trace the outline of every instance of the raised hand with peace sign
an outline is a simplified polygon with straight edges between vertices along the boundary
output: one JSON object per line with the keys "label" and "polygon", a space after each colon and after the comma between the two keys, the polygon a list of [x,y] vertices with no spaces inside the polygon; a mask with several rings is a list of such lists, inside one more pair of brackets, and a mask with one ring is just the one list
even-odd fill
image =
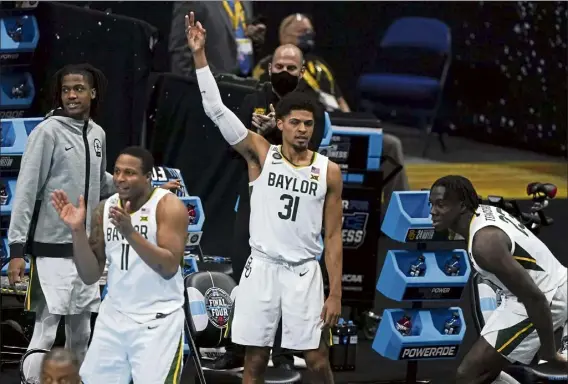
{"label": "raised hand with peace sign", "polygon": [[194,12],[190,12],[190,14],[185,16],[185,31],[188,44],[189,47],[193,53],[199,52],[204,49],[206,38],[206,30],[199,21],[196,24]]}

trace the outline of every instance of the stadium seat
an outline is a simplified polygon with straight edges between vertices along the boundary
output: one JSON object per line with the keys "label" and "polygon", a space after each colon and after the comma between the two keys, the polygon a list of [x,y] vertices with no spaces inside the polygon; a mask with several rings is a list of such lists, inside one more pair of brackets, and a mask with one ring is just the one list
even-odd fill
{"label": "stadium seat", "polygon": [[[443,91],[451,61],[451,31],[447,25],[436,19],[417,17],[405,17],[396,20],[390,25],[380,42],[373,71],[360,76],[357,85],[360,104],[363,110],[379,113],[383,119],[395,112],[397,115],[408,116],[418,120],[418,125],[425,135],[424,156],[426,153],[434,122],[441,104]],[[440,133],[440,142],[445,151],[445,145]]]}
{"label": "stadium seat", "polygon": [[[196,348],[218,348],[226,346],[229,341],[227,337],[237,286],[233,279],[229,275],[216,271],[201,271],[196,273],[188,275],[185,279],[186,305],[186,316],[188,327]],[[298,372],[283,370],[275,368],[266,368],[265,383],[294,383],[301,381],[301,376]],[[205,368],[203,372],[207,382],[216,383],[242,383],[242,372],[218,371]],[[200,369],[186,364],[182,378],[183,383],[188,376],[185,370],[190,369]],[[193,358],[201,359],[198,355],[193,354]],[[194,366],[202,365],[199,360]],[[250,326],[254,326],[253,319]]]}

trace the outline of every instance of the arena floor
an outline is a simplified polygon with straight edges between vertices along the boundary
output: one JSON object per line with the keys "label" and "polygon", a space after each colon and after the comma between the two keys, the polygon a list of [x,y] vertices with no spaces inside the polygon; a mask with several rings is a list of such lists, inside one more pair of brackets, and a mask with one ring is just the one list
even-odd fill
{"label": "arena floor", "polygon": [[[481,195],[501,195],[507,198],[526,199],[525,190],[527,184],[535,181],[555,183],[559,188],[557,198],[551,204],[547,214],[555,220],[554,226],[542,230],[541,237],[564,265],[568,266],[568,253],[566,249],[565,230],[568,226],[568,203],[566,185],[568,169],[565,161],[531,153],[476,143],[463,139],[450,137],[447,142],[451,150],[447,153],[442,153],[437,142],[433,139],[427,159],[418,157],[423,148],[419,137],[402,128],[390,127],[386,130],[397,134],[402,139],[407,159],[407,169],[412,189],[428,188],[436,178],[448,174],[461,174],[471,179]],[[365,341],[360,338],[356,371],[336,373],[336,382],[348,384],[365,383],[369,384],[387,380],[401,380],[405,378],[406,366],[404,362],[391,361],[380,356],[371,349],[371,341]],[[458,359],[441,363],[437,361],[418,363],[418,379],[429,379],[434,384],[447,384],[454,374],[461,357],[468,349],[476,338],[473,328],[469,327]],[[8,368],[0,373],[0,384],[19,384],[17,369]],[[383,236],[379,239],[379,261],[388,249],[400,249],[405,247]],[[397,308],[401,306],[377,294],[374,311],[380,314],[386,308]],[[463,309],[467,322],[471,324],[471,313],[469,299],[469,292],[465,291],[459,306]],[[530,201],[520,201],[521,208],[529,208]],[[380,271],[383,263],[379,263],[376,270]],[[435,306],[444,306],[443,302]]]}

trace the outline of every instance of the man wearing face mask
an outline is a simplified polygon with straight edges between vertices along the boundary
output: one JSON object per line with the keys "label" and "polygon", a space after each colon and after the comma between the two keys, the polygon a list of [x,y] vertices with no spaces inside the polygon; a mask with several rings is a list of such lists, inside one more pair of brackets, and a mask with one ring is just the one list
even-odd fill
{"label": "man wearing face mask", "polygon": [[[290,44],[297,46],[303,52],[305,61],[305,71],[301,82],[299,88],[302,89],[310,90],[326,108],[329,111],[339,110],[345,112],[350,112],[350,108],[342,95],[341,91],[329,66],[322,58],[315,55],[313,51],[315,46],[315,35],[313,26],[309,18],[302,14],[297,13],[284,18],[279,27],[279,39],[281,45]],[[267,56],[257,63],[253,71],[253,77],[263,82],[269,80],[268,67],[272,60],[272,56]]]}
{"label": "man wearing face mask", "polygon": [[[337,111],[350,112],[349,107],[343,97],[334,77],[329,65],[322,59],[313,53],[315,35],[313,26],[309,18],[302,14],[293,14],[284,18],[279,27],[279,36],[281,45],[292,44],[300,48],[304,56],[304,65],[305,69],[297,89],[312,93],[328,111]],[[383,162],[381,166],[384,175],[389,175],[399,166],[404,164],[403,150],[401,141],[395,136],[385,132],[383,136],[383,155],[393,160]],[[408,178],[404,167],[383,187],[384,197],[384,213],[394,191],[405,191],[409,189]],[[271,79],[274,72],[273,56],[267,56],[259,62],[253,71],[253,76],[261,81],[270,81],[276,85],[279,79]],[[267,120],[261,117],[256,117],[257,120]],[[272,72],[268,69],[272,64]]]}
{"label": "man wearing face mask", "polygon": [[[272,144],[281,144],[281,137],[279,130],[275,129],[275,121],[272,109],[283,96],[297,89],[312,95],[311,89],[302,88],[302,79],[306,72],[303,53],[299,48],[291,44],[285,44],[276,49],[267,68],[268,72],[268,80],[261,84],[259,90],[244,99],[240,109],[239,117],[249,129],[254,129],[263,134]],[[314,133],[312,138],[313,150],[317,151],[323,137],[324,127],[323,107],[318,113],[321,118],[316,118]]]}
{"label": "man wearing face mask", "polygon": [[[246,127],[262,135],[272,144],[282,144],[281,132],[277,129],[274,111],[280,99],[289,93],[297,89],[304,72],[302,51],[293,45],[287,44],[277,48],[272,56],[272,60],[268,67],[270,81],[261,84],[256,92],[246,96],[241,105],[238,116]],[[246,262],[250,254],[249,237],[249,229],[250,207],[247,162],[239,155],[234,161],[238,161],[242,165],[239,169],[241,176],[238,188],[239,197],[235,224],[232,260],[233,278],[238,282],[245,267]],[[215,362],[214,369],[237,369],[243,367],[244,357],[244,347],[232,344],[226,347],[227,352]],[[276,333],[272,355],[272,360],[275,366],[285,369],[293,369],[293,352],[280,349],[281,332],[281,326]],[[318,109],[315,114],[314,132],[309,144],[309,149],[317,151],[323,138],[325,126],[324,108],[316,102]]]}

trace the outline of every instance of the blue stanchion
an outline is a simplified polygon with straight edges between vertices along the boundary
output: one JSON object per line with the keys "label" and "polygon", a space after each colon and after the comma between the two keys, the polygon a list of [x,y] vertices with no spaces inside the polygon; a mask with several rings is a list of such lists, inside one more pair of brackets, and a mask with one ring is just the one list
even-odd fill
{"label": "blue stanchion", "polygon": [[417,244],[417,250],[389,250],[376,286],[377,290],[390,299],[401,302],[412,302],[412,308],[385,309],[372,346],[376,352],[390,360],[408,360],[406,382],[416,382],[417,360],[451,359],[456,357],[466,331],[466,326],[462,310],[458,307],[422,309],[423,302],[460,300],[471,273],[471,268],[467,252],[459,249],[451,250],[428,249],[428,242],[460,240],[456,235],[435,232],[431,222],[428,191],[411,191],[409,192],[395,192],[391,198],[382,226],[382,231],[392,239],[402,243],[412,242]]}

